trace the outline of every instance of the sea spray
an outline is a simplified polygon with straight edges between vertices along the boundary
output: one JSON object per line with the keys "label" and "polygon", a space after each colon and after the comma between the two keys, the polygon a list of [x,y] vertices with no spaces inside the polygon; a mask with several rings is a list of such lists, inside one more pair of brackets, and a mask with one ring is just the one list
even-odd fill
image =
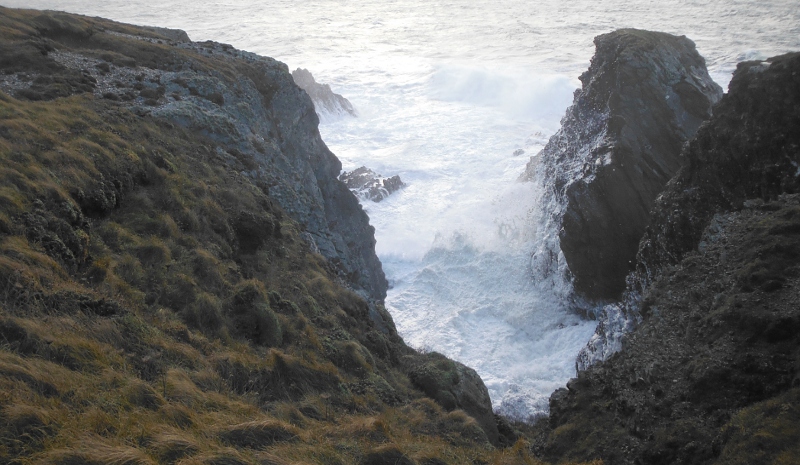
{"label": "sea spray", "polygon": [[[505,412],[516,412],[523,418],[546,410],[546,397],[574,374],[575,355],[592,334],[592,324],[571,315],[556,293],[542,293],[538,288],[563,290],[562,282],[532,281],[530,259],[538,248],[531,240],[546,222],[530,219],[539,229],[530,230],[520,227],[529,209],[545,203],[534,215],[549,215],[543,193],[522,191],[532,187],[515,182],[530,155],[537,153],[556,130],[581,73],[586,69],[593,52],[592,38],[620,27],[632,26],[687,35],[695,41],[716,81],[725,86],[740,57],[769,56],[800,48],[800,11],[793,2],[775,0],[686,2],[678,0],[628,2],[623,6],[609,0],[527,2],[516,0],[457,0],[453,2],[398,1],[308,2],[236,0],[224,3],[171,0],[155,4],[138,0],[4,0],[4,6],[58,9],[129,22],[185,29],[193,40],[215,40],[286,62],[290,69],[303,66],[353,103],[360,116],[325,123],[319,128],[325,141],[349,171],[364,165],[380,173],[399,174],[408,186],[378,204],[364,205],[376,230],[378,253],[394,289],[389,290],[388,304],[405,337],[418,346],[458,354],[459,360],[477,369],[491,387],[494,404]],[[481,311],[466,298],[454,304],[429,293],[455,294],[446,286],[472,287],[491,285],[484,293],[464,294],[482,299]],[[450,321],[448,328],[433,336],[423,324],[403,321],[405,315],[427,315],[430,321]],[[511,323],[483,325],[478,317],[505,313]],[[452,279],[448,273],[480,272],[471,280]],[[489,297],[488,292],[505,293],[514,290],[510,297]],[[542,245],[553,239],[552,235],[539,240]],[[550,261],[562,267],[560,256]],[[528,203],[512,203],[524,197]]]}

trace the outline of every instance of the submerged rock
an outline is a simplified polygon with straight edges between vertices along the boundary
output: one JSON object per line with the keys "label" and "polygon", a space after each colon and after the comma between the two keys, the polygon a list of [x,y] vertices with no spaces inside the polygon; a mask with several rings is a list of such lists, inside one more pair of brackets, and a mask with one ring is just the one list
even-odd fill
{"label": "submerged rock", "polygon": [[342,116],[346,115],[353,116],[357,116],[355,109],[349,101],[341,95],[333,92],[328,84],[317,83],[311,73],[306,69],[299,68],[292,72],[292,76],[296,84],[308,93],[314,103],[315,108],[317,112],[321,117],[325,115]]}
{"label": "submerged rock", "polygon": [[542,448],[546,458],[577,461],[600,458],[609,463],[629,464],[640,463],[797,463],[798,416],[788,410],[800,392],[800,269],[796,265],[800,252],[800,81],[800,52],[757,62],[740,63],[727,93],[715,108],[712,116],[682,153],[687,161],[656,202],[650,226],[641,242],[636,273],[631,278],[632,292],[642,292],[640,325],[626,337],[619,354],[586,370],[551,397],[550,433]]}
{"label": "submerged rock", "polygon": [[379,202],[405,186],[398,175],[386,178],[363,166],[352,171],[340,174],[339,179],[357,196],[363,200],[370,200],[375,202]]}
{"label": "submerged rock", "polygon": [[[639,241],[649,220],[649,213],[656,197],[681,165],[680,152],[684,143],[711,114],[711,107],[722,95],[721,89],[708,75],[703,58],[698,54],[692,40],[663,33],[623,29],[595,38],[596,52],[589,69],[580,77],[582,84],[558,131],[538,156],[532,158],[522,178],[544,183],[550,201],[545,203],[560,206],[554,214],[553,227],[558,235],[558,244],[574,281],[574,289],[591,299],[617,299],[625,286],[625,277],[633,268]],[[548,254],[554,258],[560,254],[552,249]]]}

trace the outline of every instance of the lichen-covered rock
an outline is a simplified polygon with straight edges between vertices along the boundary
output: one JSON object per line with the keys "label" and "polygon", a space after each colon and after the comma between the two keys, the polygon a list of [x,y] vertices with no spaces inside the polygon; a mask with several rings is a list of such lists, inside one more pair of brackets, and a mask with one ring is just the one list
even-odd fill
{"label": "lichen-covered rock", "polygon": [[331,116],[357,116],[355,109],[349,101],[341,95],[333,92],[328,84],[317,83],[312,74],[306,69],[299,68],[292,72],[292,76],[296,84],[308,93],[314,103],[315,109],[320,117]]}
{"label": "lichen-covered rock", "polygon": [[398,175],[386,178],[363,166],[352,171],[340,174],[339,179],[357,196],[363,201],[368,200],[379,202],[405,186]]}
{"label": "lichen-covered rock", "polygon": [[528,166],[523,178],[543,183],[553,201],[544,203],[558,206],[553,223],[558,235],[559,245],[574,280],[574,289],[592,299],[617,299],[625,286],[625,277],[633,268],[639,241],[649,220],[649,213],[656,197],[681,165],[680,152],[684,143],[711,114],[711,106],[721,97],[721,90],[708,75],[703,58],[697,53],[693,42],[686,38],[657,32],[623,29],[595,38],[596,52],[589,69],[580,77],[582,85],[562,122],[562,127]]}

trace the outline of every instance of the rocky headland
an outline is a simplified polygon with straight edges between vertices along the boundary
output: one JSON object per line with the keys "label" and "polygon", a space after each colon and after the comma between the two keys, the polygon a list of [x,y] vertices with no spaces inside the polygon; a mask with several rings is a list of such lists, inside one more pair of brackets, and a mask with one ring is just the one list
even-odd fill
{"label": "rocky headland", "polygon": [[[33,21],[38,35],[24,44],[26,48],[37,48],[46,52],[47,67],[58,68],[57,74],[74,76],[74,81],[61,83],[55,78],[49,83],[47,72],[27,66],[24,61],[10,63],[0,87],[12,95],[33,100],[61,97],[88,91],[97,97],[112,101],[140,116],[150,115],[196,131],[218,143],[217,154],[265,189],[291,217],[304,226],[315,249],[337,266],[345,279],[372,299],[379,301],[384,298],[387,284],[374,250],[373,230],[366,215],[344,186],[336,180],[342,165],[321,140],[313,104],[307,94],[294,85],[285,65],[273,59],[234,49],[230,46],[212,42],[194,43],[183,33],[165,33],[162,29],[152,28],[131,32],[85,30],[69,16],[43,15]],[[111,40],[103,33],[134,49],[129,56],[109,48]],[[70,48],[57,47],[58,40],[77,45]],[[196,56],[196,61],[181,61],[189,54]]]}
{"label": "rocky headland", "polygon": [[606,463],[624,464],[795,463],[799,459],[800,413],[797,406],[800,393],[800,277],[795,259],[800,255],[800,230],[798,169],[800,158],[800,54],[790,54],[759,62],[740,63],[727,93],[713,109],[713,114],[681,152],[679,170],[654,203],[650,221],[638,246],[634,272],[628,277],[627,299],[619,304],[623,312],[636,315],[638,324],[623,338],[620,351],[586,369],[550,398],[551,414],[536,448],[549,460],[602,458]]}
{"label": "rocky headland", "polygon": [[[356,198],[339,178],[341,164],[320,139],[314,103],[282,63],[212,42],[193,42],[183,31],[140,27],[61,13],[0,8],[0,341],[0,463],[278,465],[314,463],[374,465],[537,464],[544,462],[628,464],[797,463],[800,456],[800,271],[796,263],[800,253],[800,54],[741,64],[722,100],[689,39],[627,29],[597,37],[597,53],[560,131],[530,164],[525,177],[545,184],[556,208],[551,217],[552,249],[532,262],[558,270],[560,254],[579,294],[588,301],[608,303],[619,312],[607,312],[577,377],[551,397],[551,415],[532,430],[494,416],[484,383],[475,371],[436,353],[420,354],[404,345],[382,303],[387,284],[374,250],[374,232]],[[629,333],[608,342],[612,316],[637,323],[617,327]]]}

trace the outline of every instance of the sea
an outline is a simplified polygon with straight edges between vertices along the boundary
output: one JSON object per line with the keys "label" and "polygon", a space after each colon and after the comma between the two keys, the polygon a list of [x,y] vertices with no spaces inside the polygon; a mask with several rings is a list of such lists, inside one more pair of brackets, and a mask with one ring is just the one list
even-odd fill
{"label": "sea", "polygon": [[516,420],[530,421],[547,414],[549,395],[576,374],[575,357],[594,332],[597,323],[574,312],[562,283],[537,280],[531,275],[531,254],[541,243],[536,222],[549,207],[540,200],[539,185],[517,181],[525,166],[557,129],[594,52],[593,37],[627,26],[689,36],[705,58],[711,76],[725,89],[738,62],[800,50],[800,5],[797,0],[537,0],[157,0],[0,0],[2,6],[60,10],[130,23],[184,29],[194,41],[213,40],[284,61],[291,70],[302,67],[351,101],[358,113],[357,118],[321,114],[320,134],[348,171],[364,165],[385,176],[399,175],[408,186],[379,203],[362,202],[376,231],[377,251],[390,284],[386,305],[406,343],[421,351],[438,351],[475,369],[485,382],[496,411]]}

